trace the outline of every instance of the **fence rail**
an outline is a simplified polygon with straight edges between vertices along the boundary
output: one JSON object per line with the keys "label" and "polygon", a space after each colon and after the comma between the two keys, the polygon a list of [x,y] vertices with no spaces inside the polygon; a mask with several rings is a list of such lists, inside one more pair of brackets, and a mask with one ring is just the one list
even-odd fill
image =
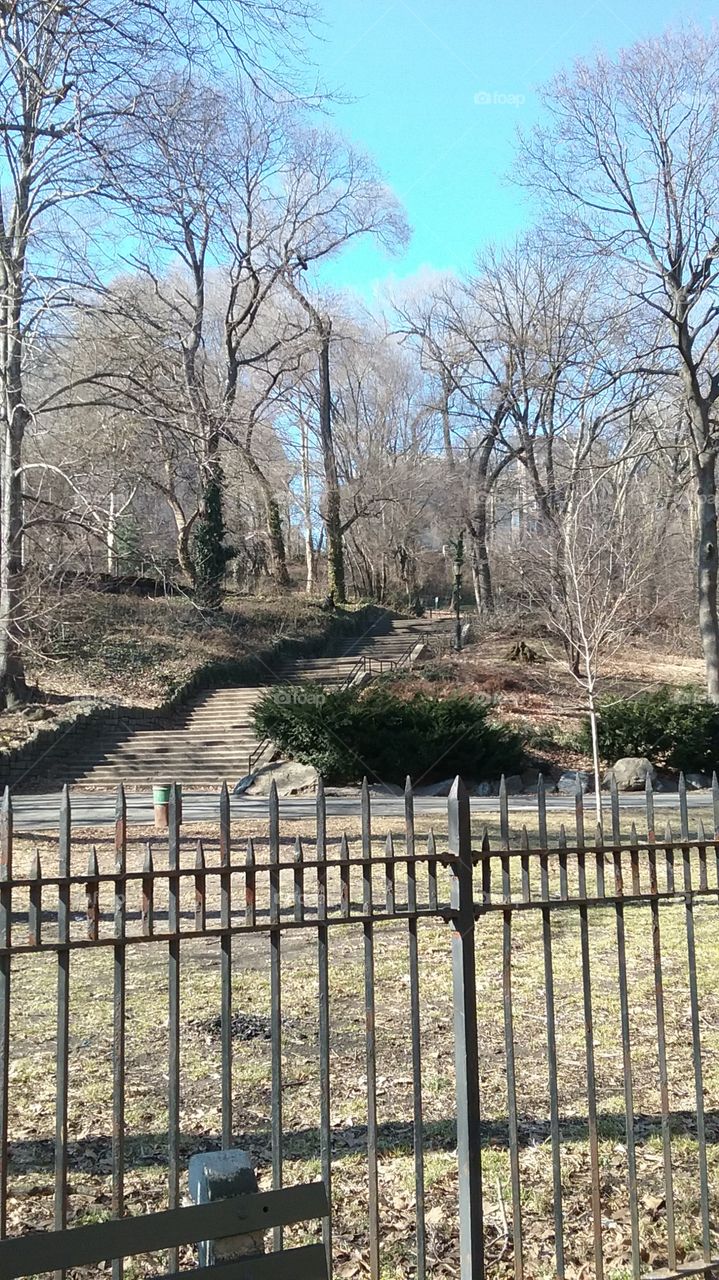
{"label": "fence rail", "polygon": [[[709,836],[700,820],[692,833],[683,779],[678,796],[678,834],[669,826],[657,837],[651,787],[646,792],[646,833],[621,832],[619,793],[612,788],[610,830],[586,834],[582,794],[577,792],[571,844],[563,825],[550,842],[543,785],[537,796],[536,839],[512,826],[506,787],[500,788],[497,833],[472,832],[468,796],[459,782],[448,799],[447,835],[416,831],[412,789],[405,792],[403,829],[380,841],[373,831],[369,789],[362,787],[358,837],[329,833],[323,787],[318,790],[314,837],[282,835],[277,790],[270,792],[267,836],[238,839],[231,827],[228,788],[220,793],[218,838],[183,839],[177,788],[171,788],[168,842],[129,850],[124,791],[118,790],[112,857],[92,846],[78,869],[69,792],[63,796],[56,847],[42,856],[14,838],[9,792],[0,811],[0,1147],[0,1237],[7,1236],[15,1170],[13,1127],[23,1100],[14,1096],[13,984],[36,955],[55,965],[54,1036],[56,1049],[53,1227],[67,1226],[73,1146],[71,1130],[72,976],[81,954],[104,949],[111,957],[112,1002],[110,1179],[112,1216],[126,1212],[128,1059],[127,974],[130,957],[164,953],[167,970],[166,1051],[167,1207],[179,1206],[183,1162],[182,1014],[188,961],[199,943],[216,951],[219,963],[219,1130],[212,1139],[231,1147],[241,1125],[236,1091],[233,982],[253,936],[269,941],[269,1157],[273,1189],[281,1188],[285,1172],[287,1078],[285,984],[296,960],[293,941],[310,941],[316,1041],[307,1070],[316,1073],[319,1169],[331,1200],[337,1164],[338,1004],[331,992],[345,937],[357,935],[363,1006],[361,1044],[365,1117],[362,1126],[368,1230],[360,1252],[371,1276],[437,1275],[534,1274],[538,1259],[557,1276],[608,1275],[607,1241],[617,1230],[607,1206],[622,1196],[607,1184],[606,1117],[599,1109],[606,1047],[597,1041],[596,1018],[611,995],[618,1015],[610,1048],[620,1062],[624,1215],[622,1264],[632,1276],[710,1274],[716,1269],[719,1148],[719,1096],[715,1069],[719,1010],[707,983],[719,953],[705,951],[716,936],[719,899],[719,786],[714,778]],[[383,1234],[386,1200],[378,1079],[384,965],[396,938],[405,938],[406,1028],[412,1167],[413,1252],[390,1271]],[[427,1121],[427,1063],[434,1052],[432,983],[423,948],[446,923],[447,988],[452,1010],[455,1063],[451,1120],[456,1126],[458,1253],[437,1254],[435,1217],[428,1221],[426,1171],[437,1120]],[[538,1029],[546,1079],[547,1115],[529,1118],[548,1164],[543,1242],[537,1251],[522,1083]],[[641,1098],[657,1096],[659,1112],[654,1128],[661,1207],[661,1245],[646,1246],[645,1174],[638,1172],[638,1147],[649,1122],[637,1108],[637,1057],[642,1061]],[[667,966],[674,1019],[679,939],[687,983],[678,1021],[691,1056],[693,1097],[679,1142],[669,1060],[681,1045],[675,1023],[667,1030]],[[566,1162],[578,1119],[584,1126],[591,1253],[581,1255]],[[569,1033],[583,1088],[585,1112],[570,1123],[562,1109]],[[506,1132],[508,1202],[483,1175],[497,1131]],[[675,1186],[676,1151],[689,1143],[695,1178]],[[502,1082],[507,1108],[498,1118],[492,1089],[479,1086],[488,1074]],[[321,1227],[329,1266],[338,1248],[329,1214]],[[657,1075],[647,1084],[640,1046],[648,1034]],[[651,976],[652,1000],[639,993],[637,955]],[[521,967],[535,947],[539,968],[528,987]],[[602,979],[607,964],[615,975],[610,990]],[[575,982],[564,976],[570,950]],[[712,1068],[707,1074],[706,1039],[711,1040]]]}

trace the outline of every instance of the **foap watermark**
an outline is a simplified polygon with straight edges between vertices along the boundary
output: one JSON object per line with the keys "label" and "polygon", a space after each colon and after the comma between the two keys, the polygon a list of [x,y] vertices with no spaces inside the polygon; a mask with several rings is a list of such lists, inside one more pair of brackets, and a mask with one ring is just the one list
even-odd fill
{"label": "foap watermark", "polygon": [[482,91],[475,93],[474,98],[475,105],[486,106],[496,106],[516,108],[523,106],[526,102],[526,95],[519,93],[508,93],[494,90],[496,91]]}
{"label": "foap watermark", "polygon": [[311,706],[322,706],[326,699],[326,692],[320,688],[315,689],[302,686],[285,686],[273,690],[273,700],[280,705]]}

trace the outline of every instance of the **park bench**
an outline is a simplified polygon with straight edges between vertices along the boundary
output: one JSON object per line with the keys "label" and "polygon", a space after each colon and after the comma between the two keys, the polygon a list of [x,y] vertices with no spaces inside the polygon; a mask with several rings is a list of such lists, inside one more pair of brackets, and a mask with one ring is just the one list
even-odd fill
{"label": "park bench", "polygon": [[[324,1183],[318,1182],[265,1193],[247,1194],[160,1212],[57,1231],[41,1232],[0,1241],[0,1277],[5,1280],[96,1264],[116,1258],[125,1258],[207,1240],[221,1241],[324,1217],[329,1213]],[[164,1280],[297,1280],[327,1280],[328,1272],[324,1245],[313,1244],[170,1273],[161,1273]]]}

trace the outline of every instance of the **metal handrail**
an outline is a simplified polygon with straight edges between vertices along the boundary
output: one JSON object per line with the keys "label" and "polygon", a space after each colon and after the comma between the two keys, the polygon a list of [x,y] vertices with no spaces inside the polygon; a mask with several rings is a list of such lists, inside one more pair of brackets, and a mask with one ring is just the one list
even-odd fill
{"label": "metal handrail", "polygon": [[270,738],[266,735],[258,744],[248,757],[248,761],[247,776],[251,775],[270,744]]}
{"label": "metal handrail", "polygon": [[367,670],[367,660],[365,656],[360,656],[357,661],[347,674],[345,678],[338,687],[342,690],[349,688],[359,673]]}

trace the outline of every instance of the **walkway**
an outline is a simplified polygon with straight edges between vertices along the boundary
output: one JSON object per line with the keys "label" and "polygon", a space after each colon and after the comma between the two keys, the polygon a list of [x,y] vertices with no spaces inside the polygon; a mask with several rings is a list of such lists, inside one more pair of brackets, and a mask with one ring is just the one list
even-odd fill
{"label": "walkway", "polygon": [[[60,799],[59,792],[42,794],[13,796],[14,825],[19,830],[57,830]],[[115,797],[114,793],[94,794],[73,791],[71,798],[73,826],[103,826],[115,822]],[[198,822],[217,822],[219,818],[219,796],[216,792],[183,793],[183,819],[186,824]],[[313,820],[315,812],[315,798],[308,796],[283,798],[279,800],[281,819],[285,822]],[[230,797],[232,820],[257,817],[265,820],[268,810],[267,798]],[[152,795],[147,791],[139,794],[129,793],[127,799],[128,822],[150,824],[153,820]],[[358,787],[355,795],[327,796],[327,812],[330,817],[358,817],[360,813],[360,793]],[[404,799],[400,797],[372,797],[372,812],[375,817],[394,818],[401,823],[404,813]],[[620,796],[621,813],[640,822],[645,812],[644,793],[625,793]],[[447,798],[415,797],[414,807],[417,815],[447,815]],[[536,815],[537,798],[529,795],[511,796],[510,816],[514,822],[519,814]],[[548,812],[562,812],[570,823],[575,807],[570,796],[548,795],[546,802]],[[470,799],[472,814],[499,817],[498,798],[475,798]],[[696,791],[687,796],[689,810],[710,809],[712,800],[710,791]],[[657,793],[654,798],[655,811],[677,811],[677,793]],[[610,823],[609,795],[602,797],[606,825]]]}

